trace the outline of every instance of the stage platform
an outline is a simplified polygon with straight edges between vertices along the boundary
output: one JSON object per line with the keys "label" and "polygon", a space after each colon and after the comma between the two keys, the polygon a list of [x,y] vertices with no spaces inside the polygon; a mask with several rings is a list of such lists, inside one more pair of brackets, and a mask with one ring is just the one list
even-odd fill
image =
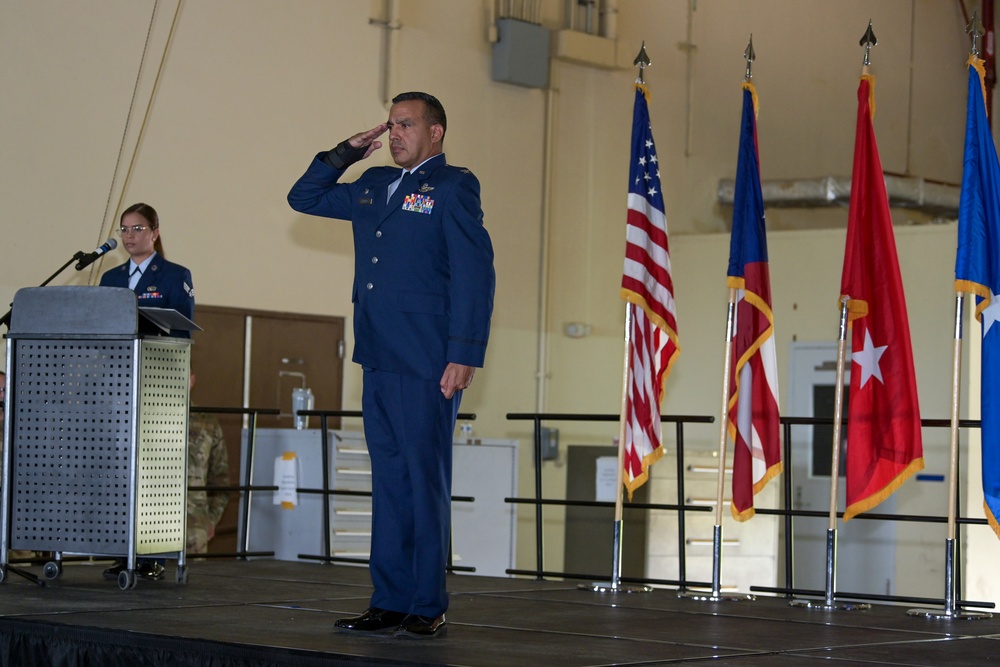
{"label": "stage platform", "polygon": [[[128,592],[100,576],[108,563],[67,563],[61,577],[40,587],[10,573],[0,587],[0,664],[7,666],[228,666],[410,665],[564,667],[645,665],[808,666],[826,660],[839,667],[893,665],[957,667],[1000,663],[1000,616],[982,620],[932,620],[907,616],[906,607],[877,605],[866,611],[826,611],[792,608],[781,598],[759,597],[754,601],[703,602],[678,598],[674,590],[659,589],[649,593],[601,593],[579,590],[575,583],[454,575],[450,579],[449,635],[427,642],[334,633],[333,620],[365,609],[371,591],[366,568],[274,561],[192,560],[187,585],[175,584],[173,563],[168,564],[166,580],[140,583]],[[40,565],[28,569],[41,576]]]}

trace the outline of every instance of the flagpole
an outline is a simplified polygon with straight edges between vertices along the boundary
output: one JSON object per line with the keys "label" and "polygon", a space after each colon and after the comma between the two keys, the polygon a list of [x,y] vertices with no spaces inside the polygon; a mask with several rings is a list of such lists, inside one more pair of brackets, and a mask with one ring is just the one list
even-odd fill
{"label": "flagpole", "polygon": [[[621,406],[620,411],[620,424],[617,453],[618,468],[617,477],[615,511],[613,530],[613,544],[612,573],[610,583],[596,582],[589,584],[582,584],[578,587],[598,592],[622,592],[620,582],[621,574],[622,537],[623,519],[624,451],[626,440],[627,400],[629,384],[631,380],[629,357],[631,349],[631,336],[633,321],[633,304],[626,302]],[[643,587],[651,591],[651,587]]]}
{"label": "flagpole", "polygon": [[720,422],[720,438],[718,456],[718,466],[715,523],[713,531],[713,555],[712,590],[710,595],[693,591],[685,591],[678,593],[678,597],[710,602],[752,600],[756,597],[749,595],[721,595],[722,517],[722,510],[724,497],[726,453],[726,447],[728,435],[728,410],[731,366],[732,362],[732,341],[735,329],[736,289],[730,287],[728,293],[727,319],[725,341],[722,398]]}
{"label": "flagpole", "polygon": [[610,582],[593,582],[589,584],[579,584],[578,589],[602,593],[652,593],[653,587],[643,585],[622,587],[621,582],[621,568],[623,521],[624,471],[624,451],[626,444],[626,433],[628,388],[632,380],[630,370],[629,356],[631,352],[632,333],[635,305],[626,302],[621,406],[617,456],[618,465],[615,508],[615,516],[613,525],[612,560],[612,573]]}
{"label": "flagpole", "polygon": [[[797,602],[792,604],[828,610],[859,610],[871,608],[868,603],[834,603],[836,569],[837,525],[837,512],[840,470],[840,451],[843,416],[843,400],[846,353],[846,339],[849,326],[849,303],[852,297],[843,281],[841,296],[841,309],[833,422],[833,439],[831,449],[831,473],[829,519],[826,547],[826,568],[825,599],[823,603]],[[862,72],[862,83],[869,75],[871,47],[878,44],[870,21],[859,43],[864,49]],[[852,203],[850,216],[854,215],[856,198],[862,197],[863,193],[854,191],[861,184],[857,181],[858,169],[856,164],[852,179]],[[850,251],[852,224],[859,224],[849,218],[848,225],[848,247],[845,253],[845,274]],[[857,138],[862,135],[861,119],[862,107],[859,99],[859,124]],[[853,443],[848,442],[849,456],[851,447],[865,447],[865,442]],[[855,298],[866,304],[867,294],[854,294]],[[850,508],[850,496],[846,502]],[[880,197],[886,196],[880,192]]]}
{"label": "flagpole", "polygon": [[[945,571],[945,596],[943,612],[929,609],[911,609],[907,611],[908,615],[940,620],[945,619],[966,619],[973,620],[993,617],[991,613],[966,611],[960,609],[956,601],[955,578],[957,487],[958,483],[960,388],[964,306],[964,292],[960,291],[956,293],[954,329],[952,387],[952,397],[950,421],[948,511],[948,526],[946,542]],[[966,31],[972,36],[972,56],[979,56],[978,39],[986,33],[978,17],[978,12],[975,12]]]}
{"label": "flagpole", "polygon": [[959,426],[960,386],[962,343],[962,326],[964,294],[960,292],[956,295],[953,352],[952,395],[950,433],[948,505],[948,528],[946,541],[945,574],[945,595],[943,612],[929,609],[909,609],[907,615],[940,620],[957,618],[974,620],[993,617],[991,613],[966,611],[959,609],[956,601],[955,578],[955,558],[957,486],[959,451]]}
{"label": "flagpole", "polygon": [[729,287],[728,294],[727,315],[720,417],[720,426],[718,458],[717,487],[713,546],[712,597],[719,600],[721,593],[722,525],[728,431],[728,423],[730,384],[732,368],[732,342],[735,328],[736,302],[737,293],[735,288]]}
{"label": "flagpole", "polygon": [[834,601],[836,565],[837,525],[837,510],[839,490],[840,464],[840,445],[842,437],[842,419],[846,350],[846,340],[848,328],[848,296],[842,296],[838,341],[837,365],[836,371],[831,462],[831,478],[827,536],[826,543],[825,598],[822,603],[809,600],[793,600],[791,606],[825,610],[841,610],[850,611],[870,608],[870,604],[840,603]]}
{"label": "flagpole", "polygon": [[[630,359],[635,305],[628,301],[626,308],[624,339],[622,390],[620,413],[620,422],[617,457],[617,471],[615,512],[613,534],[612,574],[610,583],[596,582],[589,584],[580,584],[577,588],[602,593],[649,593],[654,589],[648,585],[621,587],[621,572],[624,478],[624,452],[626,445],[626,434],[628,390],[632,379],[630,372]],[[634,62],[639,68],[637,83],[643,84],[644,69],[650,62],[643,43]]]}
{"label": "flagpole", "polygon": [[[722,523],[725,487],[726,460],[729,420],[729,407],[731,383],[733,340],[735,334],[737,291],[736,287],[728,287],[727,314],[721,399],[718,459],[717,488],[715,507],[715,522],[713,530],[713,554],[712,589],[710,595],[689,591],[680,592],[677,596],[703,601],[735,601],[754,600],[756,596],[738,594],[721,596],[721,566],[723,541],[722,536],[723,530]],[[752,63],[755,58],[751,37],[750,41],[745,51],[746,68],[744,81],[750,81]]]}

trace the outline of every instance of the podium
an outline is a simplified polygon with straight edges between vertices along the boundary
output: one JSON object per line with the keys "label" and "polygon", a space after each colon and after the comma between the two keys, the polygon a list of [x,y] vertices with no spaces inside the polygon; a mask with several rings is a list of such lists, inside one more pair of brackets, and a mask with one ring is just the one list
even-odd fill
{"label": "podium", "polygon": [[55,555],[42,569],[49,580],[61,576],[63,554],[124,558],[128,561],[117,582],[122,591],[136,586],[136,556],[177,558],[177,582],[186,584],[187,574],[185,559],[190,340],[164,335],[170,327],[198,328],[175,310],[144,316],[131,289],[105,287],[54,286],[22,289],[15,294],[6,344],[7,393],[4,419],[0,537],[0,583],[7,578],[9,549],[48,551]]}

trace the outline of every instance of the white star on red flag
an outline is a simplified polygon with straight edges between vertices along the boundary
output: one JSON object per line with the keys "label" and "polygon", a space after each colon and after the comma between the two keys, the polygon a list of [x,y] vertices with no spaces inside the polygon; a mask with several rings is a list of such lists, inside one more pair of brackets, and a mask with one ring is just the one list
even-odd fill
{"label": "white star on red flag", "polygon": [[884,383],[881,372],[879,361],[889,345],[875,346],[873,343],[870,330],[865,329],[865,341],[863,349],[852,354],[852,360],[861,367],[862,374],[859,387],[864,387],[868,380],[872,377],[878,378],[879,382]]}

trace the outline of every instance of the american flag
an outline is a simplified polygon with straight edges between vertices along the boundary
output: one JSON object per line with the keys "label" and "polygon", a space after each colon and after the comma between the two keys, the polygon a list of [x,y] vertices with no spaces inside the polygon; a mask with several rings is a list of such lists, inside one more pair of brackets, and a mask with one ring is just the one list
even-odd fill
{"label": "american flag", "polygon": [[634,103],[625,259],[621,295],[628,303],[631,316],[631,329],[629,333],[628,368],[625,403],[624,482],[630,496],[648,477],[648,467],[662,456],[660,410],[667,375],[679,352],[667,230],[658,160],[648,110],[648,90],[644,84],[637,83]]}
{"label": "american flag", "polygon": [[735,314],[735,334],[732,342],[733,362],[730,385],[728,431],[734,443],[731,511],[734,518],[743,522],[754,515],[754,495],[782,470],[778,402],[778,381],[763,199],[761,189],[756,130],[756,92],[752,83],[743,83],[743,109],[735,186],[733,220],[727,283],[736,290],[738,297]]}

